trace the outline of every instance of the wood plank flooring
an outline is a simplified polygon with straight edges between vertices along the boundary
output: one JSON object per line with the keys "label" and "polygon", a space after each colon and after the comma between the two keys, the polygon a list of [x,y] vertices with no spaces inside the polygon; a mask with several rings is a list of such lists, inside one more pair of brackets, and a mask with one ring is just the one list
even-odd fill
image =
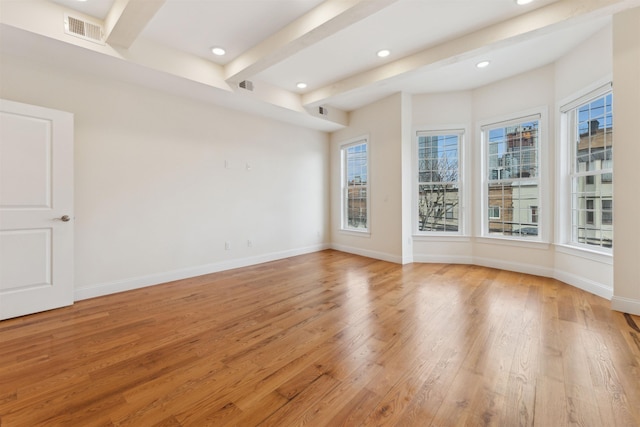
{"label": "wood plank flooring", "polygon": [[334,251],[325,251],[241,269],[234,270],[79,302],[71,307],[0,322],[0,426],[379,426],[640,426],[640,332],[634,329],[640,319],[610,310],[608,301],[554,280],[475,266],[432,264],[398,265]]}

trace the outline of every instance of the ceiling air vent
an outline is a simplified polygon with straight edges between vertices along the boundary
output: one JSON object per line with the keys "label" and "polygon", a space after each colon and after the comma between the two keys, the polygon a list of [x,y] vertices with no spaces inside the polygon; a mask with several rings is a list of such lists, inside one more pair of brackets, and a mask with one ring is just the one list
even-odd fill
{"label": "ceiling air vent", "polygon": [[64,27],[65,33],[71,35],[90,41],[101,44],[105,44],[102,39],[103,35],[103,31],[102,26],[95,23],[90,22],[86,20],[75,17],[69,15],[65,15]]}
{"label": "ceiling air vent", "polygon": [[328,114],[328,109],[326,107],[320,106],[318,111],[320,115],[327,116]]}
{"label": "ceiling air vent", "polygon": [[239,87],[246,90],[253,91],[254,88],[253,83],[253,82],[246,80],[239,82]]}

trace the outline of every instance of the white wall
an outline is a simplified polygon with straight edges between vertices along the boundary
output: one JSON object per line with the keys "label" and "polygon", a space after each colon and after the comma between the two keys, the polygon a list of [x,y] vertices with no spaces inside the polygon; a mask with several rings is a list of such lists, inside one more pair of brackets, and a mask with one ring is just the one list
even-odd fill
{"label": "white wall", "polygon": [[[613,56],[612,41],[612,26],[609,24],[555,63],[555,75],[556,99],[553,115],[558,118],[560,106],[572,101],[611,80]],[[556,225],[555,276],[559,279],[604,297],[611,298],[613,291],[613,260],[611,256],[577,250],[564,246],[566,233],[561,227],[568,227],[566,222],[558,221]],[[560,209],[569,210],[570,204],[566,197],[570,184],[565,178],[559,175],[556,188],[556,211],[561,212]],[[566,150],[566,147],[559,145],[556,149],[557,161],[565,161],[560,150]],[[559,125],[554,132],[560,145],[561,138]],[[555,162],[558,169],[567,169],[569,165],[562,165]],[[616,152],[616,174],[618,167],[618,156]],[[616,104],[616,114],[619,109]]]}
{"label": "white wall", "polygon": [[[249,115],[131,85],[42,66],[13,57],[3,56],[1,98],[73,112],[75,116],[75,280],[78,299],[321,249],[327,246],[329,223],[327,207],[329,203],[329,146],[327,134]],[[231,250],[225,250],[226,241],[231,242]]]}
{"label": "white wall", "polygon": [[413,253],[413,243],[412,234],[413,226],[412,222],[413,208],[413,194],[412,187],[413,179],[412,160],[413,162],[412,149],[413,140],[412,133],[412,96],[406,93],[401,93],[401,138],[400,142],[401,146],[401,177],[402,199],[401,205],[402,241],[402,263],[405,264],[414,262]]}
{"label": "white wall", "polygon": [[[555,99],[554,64],[553,64],[493,83],[473,90],[473,113],[475,122],[508,116],[537,107],[552,105]],[[549,128],[554,128],[552,121]]]}
{"label": "white wall", "polygon": [[614,62],[613,66],[614,82],[614,130],[615,144],[614,201],[615,205],[614,222],[614,295],[611,306],[618,310],[640,315],[640,229],[637,224],[640,210],[640,198],[638,198],[638,160],[640,156],[640,138],[638,130],[638,120],[640,116],[640,7],[614,15]]}
{"label": "white wall", "polygon": [[[395,94],[351,113],[349,128],[332,133],[331,138],[331,239],[333,247],[340,250],[400,263],[403,261],[402,205],[402,136],[403,122],[402,118],[403,94]],[[370,200],[369,227],[370,233],[366,235],[358,235],[340,230],[341,219],[340,160],[340,144],[361,136],[369,136],[369,194]]]}
{"label": "white wall", "polygon": [[556,62],[555,67],[556,100],[561,100],[583,91],[590,86],[606,77],[611,75],[613,58],[612,25],[608,24],[584,42]]}

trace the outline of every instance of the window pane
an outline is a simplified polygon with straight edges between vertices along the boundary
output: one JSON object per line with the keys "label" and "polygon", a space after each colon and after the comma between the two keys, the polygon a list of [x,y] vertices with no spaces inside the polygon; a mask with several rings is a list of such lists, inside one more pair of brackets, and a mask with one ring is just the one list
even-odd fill
{"label": "window pane", "polygon": [[[602,160],[608,160],[612,159],[613,135],[613,126],[612,97],[610,93],[578,108],[578,119],[577,126],[579,138],[575,155],[576,159],[576,171],[587,170],[598,170],[602,168]],[[579,165],[586,162],[587,167]]]}
{"label": "window pane", "polygon": [[458,135],[435,135],[433,136],[420,136],[418,140],[418,159],[419,181],[424,183],[433,182],[458,182],[458,151],[459,139]]}
{"label": "window pane", "polygon": [[525,182],[506,182],[498,184],[490,184],[488,189],[489,197],[489,234],[509,236],[538,236],[539,207],[539,194],[537,182],[533,181]]}
{"label": "window pane", "polygon": [[538,173],[538,135],[539,121],[528,121],[515,126],[511,126],[489,130],[488,151],[488,179],[492,180],[537,177]]}
{"label": "window pane", "polygon": [[428,185],[419,185],[418,212],[418,231],[459,231],[459,189],[457,185],[449,184],[430,184]]}

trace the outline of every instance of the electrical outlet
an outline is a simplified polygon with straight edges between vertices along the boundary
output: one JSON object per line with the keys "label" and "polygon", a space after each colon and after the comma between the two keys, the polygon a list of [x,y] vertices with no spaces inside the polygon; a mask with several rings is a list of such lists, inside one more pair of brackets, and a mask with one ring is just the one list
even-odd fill
{"label": "electrical outlet", "polygon": [[252,247],[253,245],[253,244],[252,240],[247,240],[247,247]]}
{"label": "electrical outlet", "polygon": [[231,249],[231,243],[228,241],[226,241],[225,244],[225,250],[227,250],[227,251]]}

